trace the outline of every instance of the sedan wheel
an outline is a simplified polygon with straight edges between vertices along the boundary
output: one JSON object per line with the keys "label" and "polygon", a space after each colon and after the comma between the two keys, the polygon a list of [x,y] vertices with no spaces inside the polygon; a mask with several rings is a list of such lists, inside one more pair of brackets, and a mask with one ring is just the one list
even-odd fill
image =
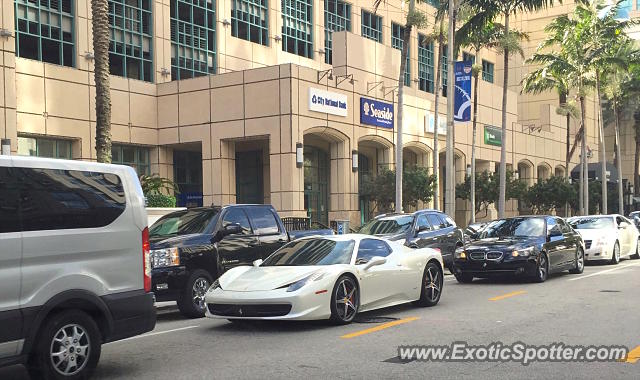
{"label": "sedan wheel", "polygon": [[425,268],[422,280],[422,287],[420,299],[415,302],[416,305],[421,306],[435,306],[439,301],[443,288],[443,275],[442,271],[438,265],[430,261]]}
{"label": "sedan wheel", "polygon": [[541,252],[538,262],[537,270],[535,278],[534,277],[535,282],[541,283],[547,280],[549,267],[547,258],[546,254],[542,253]]}
{"label": "sedan wheel", "polygon": [[610,264],[615,265],[619,263],[620,259],[620,247],[618,242],[616,241],[614,245],[612,256],[610,263]]}
{"label": "sedan wheel", "polygon": [[583,249],[579,248],[576,251],[575,267],[569,271],[570,273],[575,274],[579,274],[583,273],[584,269],[584,264],[585,262]]}
{"label": "sedan wheel", "polygon": [[331,320],[337,324],[347,324],[353,321],[359,309],[359,289],[354,279],[349,276],[341,276],[337,281],[332,292],[331,309]]}

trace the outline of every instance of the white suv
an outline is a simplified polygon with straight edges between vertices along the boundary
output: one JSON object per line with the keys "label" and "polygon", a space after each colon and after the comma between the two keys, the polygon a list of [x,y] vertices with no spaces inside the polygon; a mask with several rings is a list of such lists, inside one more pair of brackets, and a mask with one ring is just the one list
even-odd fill
{"label": "white suv", "polygon": [[100,164],[85,162],[0,155],[0,366],[21,363],[26,364],[33,378],[87,378],[95,368],[100,356],[101,344],[150,331],[154,328],[156,319],[150,275],[148,228],[143,194],[135,170],[126,166]]}

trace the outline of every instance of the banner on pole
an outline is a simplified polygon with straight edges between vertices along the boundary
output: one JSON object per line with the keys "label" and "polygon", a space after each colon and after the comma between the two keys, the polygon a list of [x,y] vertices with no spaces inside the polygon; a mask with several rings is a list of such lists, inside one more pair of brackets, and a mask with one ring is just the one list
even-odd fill
{"label": "banner on pole", "polygon": [[455,62],[455,67],[454,71],[455,75],[454,100],[454,121],[459,122],[471,121],[471,108],[472,104],[471,97],[472,62],[468,61],[463,61],[461,62]]}

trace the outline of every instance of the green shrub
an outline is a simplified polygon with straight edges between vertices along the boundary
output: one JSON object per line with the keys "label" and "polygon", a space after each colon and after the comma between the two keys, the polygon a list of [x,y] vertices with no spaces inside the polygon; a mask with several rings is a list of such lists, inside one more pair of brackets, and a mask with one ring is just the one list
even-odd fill
{"label": "green shrub", "polygon": [[146,196],[147,202],[147,207],[171,208],[176,207],[176,197],[168,195],[160,194],[150,194]]}

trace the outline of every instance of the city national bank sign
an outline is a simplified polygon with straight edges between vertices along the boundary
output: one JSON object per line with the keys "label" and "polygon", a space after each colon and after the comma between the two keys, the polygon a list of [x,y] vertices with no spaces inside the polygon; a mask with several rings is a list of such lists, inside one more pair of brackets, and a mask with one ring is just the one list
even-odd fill
{"label": "city national bank sign", "polygon": [[324,113],[346,117],[348,113],[347,100],[347,96],[343,94],[332,92],[314,88],[309,88],[309,110]]}
{"label": "city national bank sign", "polygon": [[384,128],[393,129],[394,127],[394,109],[392,104],[362,97],[360,99],[360,123]]}

